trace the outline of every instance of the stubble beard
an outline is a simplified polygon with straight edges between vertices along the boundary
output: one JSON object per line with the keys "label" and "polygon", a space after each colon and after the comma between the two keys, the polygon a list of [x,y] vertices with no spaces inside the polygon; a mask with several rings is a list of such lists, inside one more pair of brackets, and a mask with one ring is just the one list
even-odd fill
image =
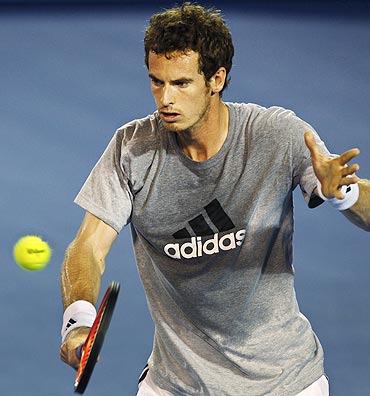
{"label": "stubble beard", "polygon": [[210,97],[207,102],[205,104],[201,112],[198,113],[198,116],[196,121],[192,124],[188,126],[182,127],[175,122],[173,123],[163,123],[164,126],[168,131],[173,132],[180,134],[184,133],[188,134],[192,134],[198,130],[205,124],[207,123],[211,105],[211,102]]}

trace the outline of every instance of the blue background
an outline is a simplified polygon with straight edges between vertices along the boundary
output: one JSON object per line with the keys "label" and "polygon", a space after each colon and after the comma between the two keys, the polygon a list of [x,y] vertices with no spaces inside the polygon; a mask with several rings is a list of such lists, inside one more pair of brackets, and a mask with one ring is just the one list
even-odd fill
{"label": "blue background", "polygon": [[[171,3],[158,1],[134,6],[113,1],[108,4],[45,2],[33,3],[17,0],[0,3],[0,220],[0,316],[0,394],[6,396],[65,396],[73,394],[74,371],[59,361],[60,332],[62,313],[59,283],[60,268],[65,249],[78,229],[83,213],[72,201],[117,127],[130,120],[150,113],[155,109],[143,61],[142,41],[144,29],[151,14]],[[315,127],[331,151],[339,153],[353,147],[361,148],[359,177],[370,176],[370,23],[369,2],[267,2],[214,3],[222,9],[233,35],[236,49],[231,85],[225,93],[224,100],[260,103],[265,106],[278,105],[290,108]],[[324,205],[314,210],[307,209],[298,190],[295,195],[296,219],[295,248],[296,287],[301,309],[310,320],[326,351],[326,369],[334,396],[362,396],[370,390],[370,287],[370,270],[369,235],[351,224],[339,213]],[[120,235],[108,258],[103,288],[113,279],[122,282],[122,290],[101,358],[85,395],[135,395],[136,379],[151,350],[153,328],[136,270],[129,230],[125,229]],[[51,262],[44,270],[35,273],[22,270],[13,261],[12,248],[17,239],[26,234],[38,234],[47,239],[54,249]]]}

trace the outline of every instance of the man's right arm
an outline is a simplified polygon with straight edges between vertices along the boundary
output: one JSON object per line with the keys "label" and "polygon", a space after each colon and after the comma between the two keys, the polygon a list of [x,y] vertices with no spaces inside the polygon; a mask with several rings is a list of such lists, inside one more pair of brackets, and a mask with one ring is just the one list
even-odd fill
{"label": "man's right arm", "polygon": [[[75,238],[66,251],[65,257],[62,268],[61,279],[61,285],[64,310],[75,301],[84,300],[95,306],[99,295],[101,278],[105,269],[105,260],[118,233],[111,227],[98,218],[87,212],[83,220],[79,230]],[[66,337],[61,347],[60,355],[62,360],[73,367],[77,367],[79,363],[76,354],[76,350],[85,340],[90,329],[86,327],[81,327],[70,332]]]}

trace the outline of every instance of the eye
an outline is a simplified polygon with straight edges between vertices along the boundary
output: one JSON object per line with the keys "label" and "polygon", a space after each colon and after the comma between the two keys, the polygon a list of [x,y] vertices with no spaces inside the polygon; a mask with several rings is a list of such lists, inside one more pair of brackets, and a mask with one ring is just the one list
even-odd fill
{"label": "eye", "polygon": [[163,82],[157,79],[153,78],[152,77],[151,81],[154,86],[158,87],[162,85],[163,83]]}
{"label": "eye", "polygon": [[189,84],[189,82],[188,81],[184,81],[180,80],[181,81],[177,81],[176,80],[175,85],[181,88],[187,87]]}

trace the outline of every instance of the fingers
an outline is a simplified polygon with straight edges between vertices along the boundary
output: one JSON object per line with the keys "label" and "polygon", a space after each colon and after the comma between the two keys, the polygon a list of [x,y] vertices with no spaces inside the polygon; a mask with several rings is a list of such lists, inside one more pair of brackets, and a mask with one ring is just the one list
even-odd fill
{"label": "fingers", "polygon": [[[356,183],[360,180],[359,179],[355,174],[360,168],[358,164],[355,164],[347,165],[345,161],[342,166],[341,175],[342,176],[340,185],[339,186],[347,185]],[[345,160],[349,158],[349,160],[350,160],[359,154],[359,150],[357,149],[352,149],[343,154],[338,159],[339,163],[342,164]]]}
{"label": "fingers", "polygon": [[[321,153],[315,139],[314,134],[310,131],[306,131],[304,134],[305,143],[308,148],[310,151],[312,156],[316,156],[321,155]],[[340,156],[338,158],[339,161],[342,166],[346,165],[349,162],[354,158],[360,154],[360,150],[356,148],[349,150],[345,152]],[[355,170],[356,171],[359,169]]]}
{"label": "fingers", "polygon": [[69,349],[67,344],[65,343],[61,346],[60,351],[60,357],[62,361],[77,370],[79,365],[79,359],[77,355],[77,348],[71,349]]}
{"label": "fingers", "polygon": [[[351,179],[343,179],[343,185],[346,184],[356,183],[359,179],[353,174],[359,170],[359,165],[357,164],[347,165],[351,160],[360,154],[360,150],[356,148],[347,151],[333,160],[342,170],[341,174],[343,178],[347,177],[351,177]],[[305,143],[311,153],[312,160],[314,164],[322,164],[327,161],[329,157],[325,158],[322,154],[316,142],[314,135],[311,131],[306,131],[304,135]]]}
{"label": "fingers", "polygon": [[357,176],[353,175],[354,176],[348,176],[342,179],[340,183],[339,182],[339,187],[341,187],[347,185],[358,183],[359,179],[360,180]]}
{"label": "fingers", "polygon": [[359,165],[357,164],[350,164],[352,165],[345,166],[343,167],[342,172],[342,176],[350,176],[352,175],[359,170]]}
{"label": "fingers", "polygon": [[[337,176],[333,177],[333,176],[322,183],[326,185],[322,189],[322,191],[326,190],[325,191],[324,195],[329,198],[334,197],[340,200],[344,198],[344,194],[342,192],[342,187],[357,183],[360,179],[354,174],[360,167],[356,164],[353,165],[338,167],[342,168],[337,171]],[[331,173],[334,175],[334,172]],[[334,161],[338,159],[334,159]]]}
{"label": "fingers", "polygon": [[359,165],[358,164],[355,164],[351,165],[343,167],[342,172],[343,184],[348,184],[357,183],[359,179],[355,174],[359,169]]}
{"label": "fingers", "polygon": [[360,154],[360,150],[356,148],[349,150],[344,153],[340,156],[338,158],[340,164],[344,166],[354,158]]}
{"label": "fingers", "polygon": [[62,361],[76,369],[78,368],[80,360],[77,355],[77,351],[80,346],[84,343],[86,339],[90,329],[87,327],[80,327],[70,332],[61,346],[60,351],[60,357]]}
{"label": "fingers", "polygon": [[360,150],[356,148],[346,151],[341,155],[333,158],[322,153],[315,139],[315,135],[310,131],[306,131],[304,134],[305,143],[311,154],[311,158],[314,171],[317,178],[320,182],[322,194],[327,198],[336,198],[340,200],[344,199],[344,192],[346,189],[342,187],[357,183],[360,179],[355,174],[359,169],[359,164],[347,164],[360,154]]}

